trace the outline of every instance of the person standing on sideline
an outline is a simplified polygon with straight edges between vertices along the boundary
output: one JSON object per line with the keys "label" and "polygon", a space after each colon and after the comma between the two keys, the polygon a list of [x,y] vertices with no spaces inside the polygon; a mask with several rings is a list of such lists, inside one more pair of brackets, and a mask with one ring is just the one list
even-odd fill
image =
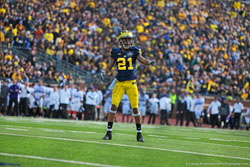
{"label": "person standing on sideline", "polygon": [[34,100],[35,105],[33,106],[35,106],[33,110],[34,117],[35,117],[37,112],[37,108],[39,108],[39,114],[40,116],[44,116],[43,107],[44,100],[45,94],[45,87],[43,85],[43,81],[41,80],[40,79],[38,85],[36,85],[34,86],[34,90],[33,94],[34,92],[35,102]]}
{"label": "person standing on sideline", "polygon": [[224,98],[222,98],[221,105],[220,110],[219,108],[219,113],[221,117],[220,124],[220,126],[223,126],[223,129],[228,127],[228,125],[230,114],[230,108],[229,104],[228,104],[226,99]]}
{"label": "person standing on sideline", "polygon": [[210,116],[211,127],[214,128],[215,123],[217,126],[217,128],[220,128],[220,126],[218,118],[219,114],[219,110],[221,106],[221,104],[218,100],[218,98],[219,97],[215,96],[213,101],[210,104],[207,110],[207,113],[211,115]]}
{"label": "person standing on sideline", "polygon": [[171,100],[171,107],[170,118],[171,118],[175,108],[176,99],[177,97],[176,93],[174,89],[172,89],[169,95],[169,97]]}
{"label": "person standing on sideline", "polygon": [[112,91],[108,90],[107,90],[104,96],[105,97],[104,100],[104,117],[103,121],[107,121],[109,112],[111,111],[112,96]]}
{"label": "person standing on sideline", "polygon": [[75,117],[73,115],[77,113],[75,112],[74,111],[75,106],[74,103],[74,96],[73,96],[76,91],[75,84],[74,86],[73,82],[70,82],[69,84],[69,88],[68,89],[70,93],[69,109],[68,113],[68,117],[70,118]]}
{"label": "person standing on sideline", "polygon": [[234,126],[232,126],[236,128],[234,129],[238,129],[240,126],[240,122],[241,114],[244,108],[243,104],[240,102],[240,98],[238,97],[236,102],[233,107],[233,112],[232,112],[234,115]]}
{"label": "person standing on sideline", "polygon": [[169,104],[171,104],[171,100],[172,99],[168,98],[168,94],[165,94],[164,96],[160,98],[159,102],[160,106],[160,124],[163,125],[164,125],[165,121],[167,126],[168,124],[169,126],[168,119],[168,110],[167,112]]}
{"label": "person standing on sideline", "polygon": [[59,111],[59,118],[68,119],[68,114],[67,109],[69,104],[70,98],[71,97],[70,92],[68,88],[68,85],[64,85],[64,88],[60,90],[59,95],[60,104]]}
{"label": "person standing on sideline", "polygon": [[2,112],[3,115],[6,115],[7,113],[7,104],[8,92],[8,88],[6,80],[5,79],[2,83],[1,87],[0,100],[0,113]]}
{"label": "person standing on sideline", "polygon": [[31,91],[29,87],[29,83],[27,82],[25,82],[24,85],[21,85],[20,101],[20,114],[24,116],[28,116],[29,100],[29,98]]}
{"label": "person standing on sideline", "polygon": [[127,117],[127,122],[126,120],[127,124],[129,122],[130,110],[130,104],[129,99],[127,94],[125,93],[123,96],[122,100],[121,98],[122,108],[122,122],[124,122],[124,118]]}
{"label": "person standing on sideline", "polygon": [[192,113],[191,113],[190,109],[191,111],[191,102],[192,100],[188,92],[186,92],[185,100],[187,105],[186,116],[186,126],[190,125],[189,124],[189,121]]}
{"label": "person standing on sideline", "polygon": [[95,118],[96,105],[98,104],[98,93],[96,91],[94,86],[91,86],[89,91],[86,94],[86,103],[85,101],[86,107],[84,116],[84,120],[94,120]]}
{"label": "person standing on sideline", "polygon": [[117,72],[116,81],[113,89],[112,96],[112,105],[108,120],[108,128],[106,134],[103,138],[105,140],[112,140],[112,128],[116,112],[119,104],[125,92],[127,92],[131,105],[133,111],[136,124],[137,134],[137,142],[145,142],[142,136],[141,123],[141,116],[138,107],[139,100],[138,91],[136,80],[136,60],[146,65],[154,65],[156,61],[147,59],[142,57],[141,49],[137,47],[133,46],[133,41],[134,37],[132,33],[126,30],[121,32],[121,34],[118,38],[122,48],[113,48],[111,52],[111,57],[108,65],[106,69],[101,71],[101,75],[103,79],[103,76],[111,70],[114,64],[116,64],[118,73]]}
{"label": "person standing on sideline", "polygon": [[50,95],[53,91],[53,88],[50,87],[50,85],[47,85],[45,88],[45,90],[44,103],[43,107],[45,115],[46,118],[50,118],[50,110],[49,112],[50,104],[50,99],[51,101],[50,96]]}
{"label": "person standing on sideline", "polygon": [[49,114],[47,115],[51,115],[52,112],[52,117],[54,118],[58,118],[58,113],[60,101],[59,100],[59,93],[56,86],[53,87],[53,92],[51,92],[50,97]]}
{"label": "person standing on sideline", "polygon": [[203,97],[202,98],[200,94],[198,94],[194,101],[194,108],[196,119],[197,119],[198,127],[202,127],[202,123],[203,119],[202,118],[204,114],[203,113],[204,106],[205,102],[205,99]]}
{"label": "person standing on sideline", "polygon": [[189,98],[190,102],[189,106],[190,104],[187,118],[186,126],[190,126],[189,125],[190,120],[192,122],[194,127],[198,126],[196,124],[196,119],[194,109],[195,103],[194,98],[195,98],[194,94],[192,94],[189,96],[190,100]]}
{"label": "person standing on sideline", "polygon": [[248,131],[250,127],[250,108],[248,108],[244,114],[245,117],[246,129]]}
{"label": "person standing on sideline", "polygon": [[81,107],[83,103],[84,92],[80,89],[80,86],[78,86],[76,90],[73,94],[73,114],[72,119],[74,119],[81,120],[82,118],[82,114]]}
{"label": "person standing on sideline", "polygon": [[96,107],[97,109],[97,116],[96,120],[99,120],[100,118],[100,112],[103,100],[103,94],[101,90],[99,89],[97,90],[98,98],[98,102]]}
{"label": "person standing on sideline", "polygon": [[159,111],[159,99],[157,98],[157,94],[155,93],[151,96],[153,97],[149,99],[149,106],[150,114],[148,122],[149,125],[151,121],[151,117],[152,119],[152,124],[156,123],[155,122],[155,118],[157,114]]}
{"label": "person standing on sideline", "polygon": [[146,109],[149,97],[148,94],[145,93],[144,90],[141,90],[139,94],[139,110],[141,114],[142,118],[142,123],[144,123],[144,119],[146,114]]}
{"label": "person standing on sideline", "polygon": [[177,106],[177,113],[176,117],[177,116],[176,121],[176,125],[177,127],[178,123],[180,119],[180,126],[183,126],[184,116],[186,112],[187,108],[187,103],[185,99],[185,95],[183,93],[181,96],[181,99],[178,99]]}
{"label": "person standing on sideline", "polygon": [[18,99],[18,95],[21,91],[20,87],[17,83],[17,80],[15,79],[14,78],[13,83],[9,88],[8,90],[9,92],[9,102],[8,111],[8,115],[12,115],[11,113],[12,105],[14,102],[14,114],[15,116],[19,116],[19,110]]}

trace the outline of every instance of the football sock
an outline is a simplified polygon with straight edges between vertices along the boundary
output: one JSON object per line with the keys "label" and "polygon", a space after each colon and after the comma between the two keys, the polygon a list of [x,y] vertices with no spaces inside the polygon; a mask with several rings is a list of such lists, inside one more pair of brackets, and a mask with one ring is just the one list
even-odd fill
{"label": "football sock", "polygon": [[76,117],[76,111],[74,110],[73,112],[72,119],[75,119]]}
{"label": "football sock", "polygon": [[112,130],[113,122],[108,122],[108,124],[107,133],[110,134],[112,133]]}
{"label": "football sock", "polygon": [[137,133],[141,133],[142,132],[141,128],[141,124],[136,124]]}

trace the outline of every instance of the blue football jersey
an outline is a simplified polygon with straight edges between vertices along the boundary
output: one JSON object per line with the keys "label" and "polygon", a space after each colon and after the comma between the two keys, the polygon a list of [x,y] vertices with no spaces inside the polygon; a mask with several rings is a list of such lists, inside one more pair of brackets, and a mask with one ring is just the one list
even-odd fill
{"label": "blue football jersey", "polygon": [[130,47],[127,52],[123,52],[121,48],[113,48],[111,52],[111,56],[115,61],[118,73],[116,77],[118,81],[122,82],[120,81],[132,80],[136,79],[136,59],[137,57],[140,53],[141,52],[139,48],[137,47]]}

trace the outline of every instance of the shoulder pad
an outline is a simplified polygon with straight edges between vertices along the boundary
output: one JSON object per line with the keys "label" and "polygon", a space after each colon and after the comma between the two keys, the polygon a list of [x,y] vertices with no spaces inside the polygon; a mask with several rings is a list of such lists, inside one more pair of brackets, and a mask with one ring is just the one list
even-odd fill
{"label": "shoulder pad", "polygon": [[130,48],[132,51],[136,53],[136,55],[140,55],[141,53],[141,49],[138,47],[134,46]]}
{"label": "shoulder pad", "polygon": [[130,48],[131,50],[138,51],[140,50],[140,48],[136,46],[134,46]]}
{"label": "shoulder pad", "polygon": [[120,48],[112,48],[111,53],[116,53],[120,51]]}

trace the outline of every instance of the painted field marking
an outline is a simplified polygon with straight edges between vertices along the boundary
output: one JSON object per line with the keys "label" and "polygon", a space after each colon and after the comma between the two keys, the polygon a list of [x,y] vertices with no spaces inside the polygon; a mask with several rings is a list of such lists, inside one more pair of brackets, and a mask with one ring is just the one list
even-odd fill
{"label": "painted field marking", "polygon": [[211,138],[208,139],[210,140],[219,141],[232,142],[243,142],[250,143],[250,141],[242,140],[234,140],[228,139],[230,140],[225,139]]}
{"label": "painted field marking", "polygon": [[80,161],[68,160],[61,159],[51,158],[46,157],[34,156],[26,155],[16,154],[4,153],[0,153],[1,156],[15,157],[26,158],[30,159],[43,160],[50,161],[61,162],[74,164],[87,165],[93,166],[104,167],[121,167],[119,166],[108,165],[95,163],[85,162]]}
{"label": "painted field marking", "polygon": [[130,136],[134,136],[136,135],[122,133],[114,133],[114,135],[121,135]]}
{"label": "painted field marking", "polygon": [[163,136],[155,135],[146,135],[152,137],[167,138],[167,136]]}
{"label": "painted field marking", "polygon": [[42,129],[42,131],[49,132],[54,132],[61,133],[65,133],[65,131],[64,130],[60,130],[48,129]]}
{"label": "painted field marking", "polygon": [[[179,140],[169,139],[165,139],[163,140],[176,141],[188,143],[198,144],[213,145],[222,146],[229,147],[233,147],[246,149],[250,149],[250,147],[239,146],[233,145],[220,144],[216,143],[202,142],[187,141]],[[65,130],[65,132],[79,133],[88,134],[104,134],[102,133],[93,132],[83,131],[69,131]],[[38,128],[30,127],[26,127],[11,125],[0,125],[1,126],[8,126],[20,128],[38,129],[41,129],[42,130],[46,128]],[[132,134],[116,133],[114,133],[114,135],[118,134],[119,135],[126,135],[133,136]],[[146,135],[149,136],[154,137],[158,137],[158,135]],[[163,136],[160,138],[167,138],[167,136]],[[222,139],[215,139],[218,140],[224,140]]]}
{"label": "painted field marking", "polygon": [[23,129],[11,128],[4,128],[8,130],[19,131],[28,131],[28,129]]}
{"label": "painted field marking", "polygon": [[85,131],[68,131],[74,133],[79,133],[92,134],[97,134],[97,132],[93,132]]}
{"label": "painted field marking", "polygon": [[17,134],[1,133],[0,134],[1,135],[18,136],[22,137],[35,138],[47,139],[64,141],[77,142],[88,143],[106,145],[116,146],[125,147],[136,148],[150,150],[165,151],[170,152],[181,153],[197,155],[201,155],[215,157],[226,158],[231,159],[246,160],[250,161],[250,158],[244,157],[236,157],[232,156],[222,155],[213,154],[196,152],[179,150],[169,149],[163,148],[149,147],[145,146],[129,145],[122,144],[101,142],[95,141],[80,140],[76,139],[64,138],[53,137],[39,136],[21,135]]}
{"label": "painted field marking", "polygon": [[206,146],[210,145],[226,147],[231,147],[243,149],[248,149],[249,151],[250,147],[239,146],[233,145],[220,144],[216,143],[200,142],[181,140],[171,139],[158,138],[158,140],[162,140],[175,142],[175,143],[177,142],[190,144],[194,145],[192,144],[202,144]]}
{"label": "painted field marking", "polygon": [[201,138],[189,137],[183,137],[181,138],[185,139],[198,140]]}

